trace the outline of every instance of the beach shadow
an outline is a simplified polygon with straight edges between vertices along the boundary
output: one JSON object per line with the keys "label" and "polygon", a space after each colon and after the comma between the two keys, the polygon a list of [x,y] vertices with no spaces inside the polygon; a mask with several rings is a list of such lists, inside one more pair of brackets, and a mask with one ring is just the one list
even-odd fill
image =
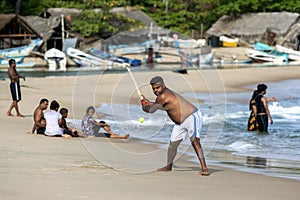
{"label": "beach shadow", "polygon": [[32,89],[37,90],[43,90],[40,88],[38,88],[30,86],[25,85],[21,84],[23,85],[20,85],[20,87]]}
{"label": "beach shadow", "polygon": [[[197,172],[201,171],[201,168],[199,167],[186,167],[174,166],[173,169],[173,171],[183,172],[186,171],[199,171]],[[214,173],[216,173],[224,171],[225,170],[213,168],[210,167],[209,170],[210,175]]]}

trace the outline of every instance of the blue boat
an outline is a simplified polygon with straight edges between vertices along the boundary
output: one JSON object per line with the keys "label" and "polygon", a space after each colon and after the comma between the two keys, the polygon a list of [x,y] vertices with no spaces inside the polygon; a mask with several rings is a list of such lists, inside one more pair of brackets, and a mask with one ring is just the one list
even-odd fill
{"label": "blue boat", "polygon": [[14,59],[15,60],[17,64],[19,64],[23,63],[24,58],[29,55],[32,50],[36,47],[42,44],[43,41],[39,38],[30,43],[30,44],[24,46],[12,48],[9,48],[0,50],[0,64],[3,65],[8,64],[8,62],[10,59]]}
{"label": "blue boat", "polygon": [[141,66],[142,65],[142,61],[138,59],[133,59],[122,56],[117,56],[108,52],[103,51],[98,49],[92,48],[89,51],[91,54],[102,59],[108,60],[119,63],[126,63],[133,67],[137,66]]}

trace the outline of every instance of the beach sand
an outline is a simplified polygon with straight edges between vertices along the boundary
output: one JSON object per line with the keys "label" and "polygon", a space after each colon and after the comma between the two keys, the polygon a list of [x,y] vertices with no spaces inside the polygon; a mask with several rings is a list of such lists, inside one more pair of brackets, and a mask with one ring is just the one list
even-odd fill
{"label": "beach sand", "polygon": [[[132,82],[128,74],[112,74],[68,77],[27,78],[26,82],[22,81],[22,100],[19,104],[21,112],[26,116],[25,118],[7,117],[5,113],[11,101],[9,90],[9,80],[0,81],[1,100],[0,111],[0,128],[1,132],[0,149],[0,199],[102,199],[106,198],[115,199],[220,199],[228,200],[237,199],[270,199],[275,200],[290,199],[300,199],[299,187],[300,182],[290,179],[278,178],[244,172],[234,171],[230,169],[213,166],[209,166],[211,176],[205,177],[198,176],[199,165],[188,161],[189,156],[183,156],[177,160],[173,171],[167,173],[155,172],[156,168],[165,165],[166,151],[152,144],[145,144],[134,139],[124,140],[117,140],[100,138],[88,139],[75,138],[71,139],[54,138],[26,133],[31,130],[33,122],[32,113],[41,98],[56,99],[64,107],[69,108],[69,117],[75,119],[81,119],[85,112],[86,107],[90,105],[99,106],[103,103],[139,104],[139,101]],[[154,96],[148,83],[152,76],[159,75],[165,78],[166,85],[179,93],[192,92],[233,92],[248,91],[252,89],[245,86],[263,82],[267,83],[288,79],[300,79],[299,67],[267,67],[265,68],[248,68],[238,69],[189,71],[188,74],[181,74],[168,71],[160,72],[140,72],[134,73],[143,93],[152,100]],[[190,101],[199,101],[194,99]]]}

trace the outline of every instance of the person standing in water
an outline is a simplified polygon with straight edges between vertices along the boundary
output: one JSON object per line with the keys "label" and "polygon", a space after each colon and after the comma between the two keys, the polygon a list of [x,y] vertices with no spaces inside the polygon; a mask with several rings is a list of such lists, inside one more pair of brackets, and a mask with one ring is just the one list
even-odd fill
{"label": "person standing in water", "polygon": [[268,86],[264,84],[258,84],[257,89],[258,94],[257,95],[255,98],[255,102],[256,112],[255,112],[257,124],[258,124],[258,128],[257,131],[263,133],[268,133],[268,122],[269,120],[270,124],[273,124],[273,120],[271,116],[270,112],[268,108],[268,101],[266,97],[264,95],[266,94]]}

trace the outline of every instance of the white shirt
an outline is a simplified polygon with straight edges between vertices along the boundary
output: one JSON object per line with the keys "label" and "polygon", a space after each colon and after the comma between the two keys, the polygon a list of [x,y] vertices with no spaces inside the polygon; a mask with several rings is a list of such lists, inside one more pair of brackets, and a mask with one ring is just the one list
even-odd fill
{"label": "white shirt", "polygon": [[46,120],[46,127],[45,134],[49,136],[60,135],[64,134],[63,133],[63,129],[59,127],[59,123],[58,125],[59,119],[63,118],[62,117],[61,114],[53,110],[51,110],[46,113],[45,114],[44,116]]}

